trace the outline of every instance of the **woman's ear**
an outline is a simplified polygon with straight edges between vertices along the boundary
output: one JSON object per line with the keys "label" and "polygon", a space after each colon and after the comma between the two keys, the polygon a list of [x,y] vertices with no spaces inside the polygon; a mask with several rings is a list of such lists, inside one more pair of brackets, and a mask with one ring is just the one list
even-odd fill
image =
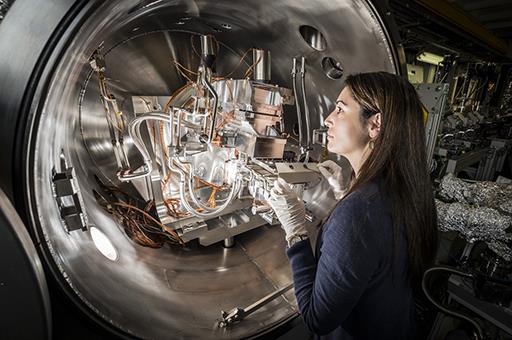
{"label": "woman's ear", "polygon": [[373,140],[378,137],[381,127],[381,116],[382,116],[380,112],[378,112],[370,117],[368,120],[368,125],[367,123],[368,129],[368,133],[371,140]]}

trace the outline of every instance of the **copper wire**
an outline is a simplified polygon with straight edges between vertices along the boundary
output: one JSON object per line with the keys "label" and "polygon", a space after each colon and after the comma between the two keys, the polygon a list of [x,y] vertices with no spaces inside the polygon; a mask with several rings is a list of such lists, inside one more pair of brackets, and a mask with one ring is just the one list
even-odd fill
{"label": "copper wire", "polygon": [[121,202],[114,202],[111,204],[127,208],[130,208],[142,214],[152,221],[154,223],[161,227],[163,231],[164,230],[173,236],[179,243],[183,245],[185,244],[181,238],[181,237],[177,235],[175,231],[167,227],[159,221],[157,220],[147,212],[132,205]]}

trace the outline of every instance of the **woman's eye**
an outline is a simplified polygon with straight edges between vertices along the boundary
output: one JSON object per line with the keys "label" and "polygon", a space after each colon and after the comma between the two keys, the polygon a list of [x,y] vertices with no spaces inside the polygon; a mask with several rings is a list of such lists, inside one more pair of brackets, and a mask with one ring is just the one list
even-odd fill
{"label": "woman's eye", "polygon": [[339,106],[337,106],[337,113],[339,113],[343,112],[343,109]]}

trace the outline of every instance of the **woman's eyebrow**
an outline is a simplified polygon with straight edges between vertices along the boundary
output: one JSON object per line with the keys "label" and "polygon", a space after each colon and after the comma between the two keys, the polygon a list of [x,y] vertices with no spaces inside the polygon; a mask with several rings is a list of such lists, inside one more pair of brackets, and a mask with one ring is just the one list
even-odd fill
{"label": "woman's eyebrow", "polygon": [[344,101],[340,99],[341,100],[337,100],[336,103],[336,104],[341,103],[342,105],[347,106],[347,105]]}

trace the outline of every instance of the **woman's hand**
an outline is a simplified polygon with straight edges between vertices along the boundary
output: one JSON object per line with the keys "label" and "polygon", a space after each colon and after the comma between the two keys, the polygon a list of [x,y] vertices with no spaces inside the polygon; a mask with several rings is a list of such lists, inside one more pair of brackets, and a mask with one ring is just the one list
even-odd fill
{"label": "woman's hand", "polygon": [[336,199],[339,200],[344,197],[345,193],[347,192],[346,185],[342,172],[342,168],[332,160],[328,160],[318,164],[318,168],[320,172],[325,178],[329,184],[333,192]]}
{"label": "woman's hand", "polygon": [[278,178],[274,183],[274,187],[271,191],[270,198],[267,203],[272,207],[286,234],[286,238],[287,242],[294,236],[304,235],[308,234],[305,227],[305,209],[304,204],[288,183],[281,178]]}

